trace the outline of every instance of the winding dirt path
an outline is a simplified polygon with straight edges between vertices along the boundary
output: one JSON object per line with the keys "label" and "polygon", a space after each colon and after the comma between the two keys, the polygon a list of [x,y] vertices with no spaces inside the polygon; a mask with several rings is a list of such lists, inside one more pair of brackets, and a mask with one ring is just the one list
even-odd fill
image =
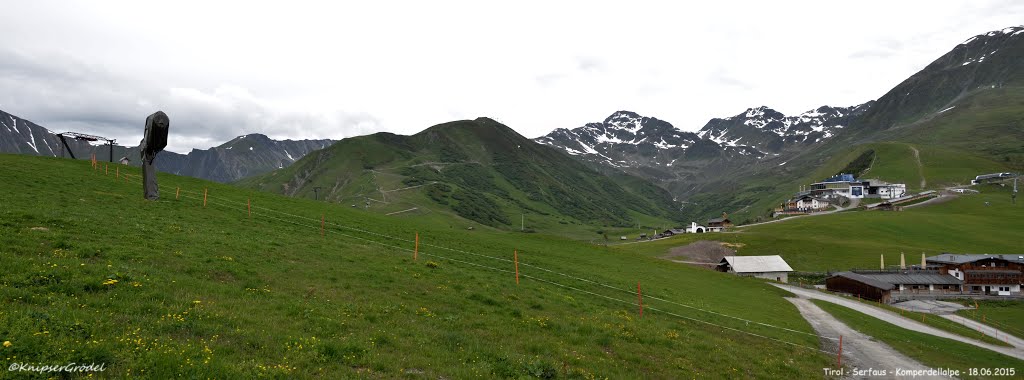
{"label": "winding dirt path", "polygon": [[1024,360],[1024,349],[1014,347],[998,346],[969,338],[933,327],[904,317],[891,311],[852,300],[818,291],[780,284],[771,284],[777,287],[784,289],[800,297],[822,300],[843,306],[892,324],[909,330],[962,342],[1019,359]]}
{"label": "winding dirt path", "polygon": [[[895,374],[897,369],[910,370],[926,370],[930,368],[883,343],[875,340],[871,337],[853,329],[826,312],[806,298],[785,298],[789,302],[793,303],[804,318],[820,337],[843,337],[842,355],[845,364],[858,369],[886,370],[886,374]],[[836,350],[837,343],[831,340],[822,338],[822,344],[826,350]],[[848,375],[843,378],[867,378]],[[894,378],[893,375],[885,378]],[[924,379],[929,377],[919,377]]]}
{"label": "winding dirt path", "polygon": [[923,166],[920,159],[919,150],[912,145],[907,145],[913,152],[913,153],[920,178],[920,187],[923,191],[927,184],[923,171]]}

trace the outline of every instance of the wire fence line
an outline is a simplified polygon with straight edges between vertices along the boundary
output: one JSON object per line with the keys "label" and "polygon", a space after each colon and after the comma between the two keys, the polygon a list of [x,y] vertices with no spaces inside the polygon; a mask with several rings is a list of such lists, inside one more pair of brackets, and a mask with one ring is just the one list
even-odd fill
{"label": "wire fence line", "polygon": [[[223,208],[237,210],[244,214],[249,213],[253,215],[307,228],[318,229],[349,238],[405,252],[416,251],[407,247],[398,246],[325,228],[326,225],[379,237],[411,243],[415,241],[385,234],[285,212],[217,196],[211,196],[206,192],[192,191],[178,187],[181,197],[209,203]],[[645,305],[645,309],[682,319],[717,327],[731,331],[835,356],[838,351],[829,351],[784,340],[696,318]],[[827,347],[833,347],[838,339],[738,317],[658,297],[645,294],[646,298],[690,309],[765,327],[811,336],[833,342],[829,344],[823,344]],[[569,290],[632,306],[640,307],[640,303],[624,300],[527,274],[520,274],[520,277],[530,279]],[[520,265],[597,286],[630,294],[635,294],[632,290],[619,288],[608,284],[519,261]],[[516,273],[513,271],[419,250],[418,254],[497,272],[509,274]],[[324,223],[324,227],[296,222],[264,213],[255,212],[220,202],[247,204],[249,208],[272,212],[303,220]],[[427,247],[440,249],[508,263],[513,263],[509,259],[426,243],[419,243]],[[137,174],[126,178],[140,184],[142,180]]]}
{"label": "wire fence line", "polygon": [[[820,352],[834,356],[836,353],[817,348],[763,335],[716,323],[686,316],[649,306],[644,306],[644,309],[695,322],[718,327],[727,330],[773,341],[801,348]],[[639,303],[620,299],[553,281],[539,277],[520,273],[520,277],[529,279],[585,294],[636,307],[640,307]],[[501,273],[513,274],[514,271],[452,258],[432,253],[422,251],[418,254],[428,257],[435,257],[439,259],[465,264]],[[324,230],[339,235],[373,243],[405,252],[415,251],[406,247],[396,246],[383,243],[342,233],[334,230]],[[263,214],[252,213],[256,215],[266,217],[288,223],[313,229],[320,229],[315,225],[304,224]],[[238,207],[224,204],[220,202],[208,202],[221,207],[234,209]],[[772,326],[767,324],[752,322],[764,326]],[[785,329],[792,332],[805,333],[800,331]],[[190,196],[185,197],[192,199],[201,200]],[[818,335],[808,334],[816,337]]]}

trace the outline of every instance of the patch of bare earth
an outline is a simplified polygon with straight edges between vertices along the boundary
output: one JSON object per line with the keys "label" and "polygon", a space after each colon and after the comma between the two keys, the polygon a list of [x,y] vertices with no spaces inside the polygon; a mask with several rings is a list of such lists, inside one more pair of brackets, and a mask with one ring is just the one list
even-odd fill
{"label": "patch of bare earth", "polygon": [[709,268],[713,268],[726,256],[731,256],[736,254],[735,248],[740,248],[744,244],[701,240],[684,246],[674,247],[670,249],[668,253],[660,258],[676,262],[694,265]]}

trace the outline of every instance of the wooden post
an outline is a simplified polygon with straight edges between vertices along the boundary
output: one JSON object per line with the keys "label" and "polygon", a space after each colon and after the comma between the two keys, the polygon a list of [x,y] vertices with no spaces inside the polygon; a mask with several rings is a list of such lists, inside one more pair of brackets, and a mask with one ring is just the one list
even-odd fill
{"label": "wooden post", "polygon": [[116,180],[120,177],[119,170],[119,166],[118,166],[116,167],[115,168],[115,180]]}
{"label": "wooden post", "polygon": [[203,207],[206,207],[207,201],[208,188],[204,188],[204,194],[203,203]]}
{"label": "wooden post", "polygon": [[322,214],[321,227],[321,236],[324,237],[325,235],[325,214]]}
{"label": "wooden post", "polygon": [[176,187],[176,198],[174,199],[178,200],[179,199],[180,191],[180,187]]}
{"label": "wooden post", "polygon": [[517,250],[515,248],[514,250],[514,257],[515,275],[516,283],[518,286],[519,282],[519,279],[518,262]]}
{"label": "wooden post", "polygon": [[108,173],[108,167],[106,163],[104,166],[105,171],[104,174],[107,175]]}
{"label": "wooden post", "polygon": [[418,232],[419,231],[415,232],[415,236],[414,255],[414,260],[415,262],[418,258],[418,249],[419,241]]}
{"label": "wooden post", "polygon": [[249,218],[251,218],[251,198],[247,199],[247,209]]}
{"label": "wooden post", "polygon": [[840,335],[839,340],[839,349],[837,355],[837,360],[838,366],[841,370],[842,365],[841,365],[842,345],[842,335]]}
{"label": "wooden post", "polygon": [[643,309],[642,298],[641,285],[639,281],[638,280],[637,287],[638,299],[639,311],[639,315],[641,319],[643,316]]}

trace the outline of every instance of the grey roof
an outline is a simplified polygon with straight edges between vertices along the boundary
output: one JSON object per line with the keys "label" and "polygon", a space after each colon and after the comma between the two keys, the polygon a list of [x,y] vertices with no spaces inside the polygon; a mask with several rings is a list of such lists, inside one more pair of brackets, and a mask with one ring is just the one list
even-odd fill
{"label": "grey roof", "polygon": [[963,282],[952,275],[942,274],[937,271],[916,271],[901,271],[893,272],[889,271],[881,272],[842,272],[834,275],[849,278],[882,289],[894,289],[896,285],[923,284],[946,285],[959,285]]}
{"label": "grey roof", "polygon": [[942,284],[955,285],[962,284],[961,280],[949,274],[941,274],[936,271],[903,271],[902,272],[858,273],[861,275],[873,278],[877,280],[895,285],[904,284],[935,284],[944,285]]}
{"label": "grey roof", "polygon": [[1010,255],[1006,254],[1002,255],[986,254],[958,254],[944,253],[939,255],[926,258],[926,261],[945,264],[962,264],[974,262],[990,258],[1000,259],[1013,262],[1024,264],[1024,255]]}
{"label": "grey roof", "polygon": [[791,272],[794,270],[778,255],[770,256],[725,256],[722,260],[719,265],[728,264],[736,273],[767,272]]}
{"label": "grey roof", "polygon": [[896,287],[893,284],[852,272],[840,272],[833,275],[832,277],[844,277],[850,279],[878,288],[885,290],[890,290]]}

